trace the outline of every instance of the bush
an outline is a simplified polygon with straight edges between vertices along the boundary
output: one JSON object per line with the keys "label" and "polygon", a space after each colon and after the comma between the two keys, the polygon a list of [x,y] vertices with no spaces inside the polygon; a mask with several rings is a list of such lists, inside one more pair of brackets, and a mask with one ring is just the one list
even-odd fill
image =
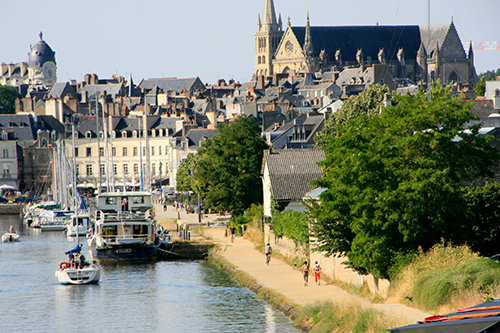
{"label": "bush", "polygon": [[272,226],[275,233],[278,238],[284,236],[288,238],[293,239],[296,243],[303,244],[309,244],[309,236],[308,215],[294,210],[286,210],[288,211],[278,212],[273,214],[272,222]]}

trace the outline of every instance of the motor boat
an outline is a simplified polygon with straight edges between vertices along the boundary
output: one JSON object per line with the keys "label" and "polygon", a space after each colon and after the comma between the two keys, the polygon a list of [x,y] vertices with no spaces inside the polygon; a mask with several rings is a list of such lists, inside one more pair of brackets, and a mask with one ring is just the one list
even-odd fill
{"label": "motor boat", "polygon": [[11,232],[8,232],[3,235],[2,236],[2,242],[16,242],[20,241],[19,236],[19,234]]}
{"label": "motor boat", "polygon": [[72,214],[69,222],[66,228],[66,232],[68,238],[69,237],[86,236],[88,228],[90,223],[89,224],[90,218],[90,214],[86,213],[79,213],[78,216],[76,214]]}

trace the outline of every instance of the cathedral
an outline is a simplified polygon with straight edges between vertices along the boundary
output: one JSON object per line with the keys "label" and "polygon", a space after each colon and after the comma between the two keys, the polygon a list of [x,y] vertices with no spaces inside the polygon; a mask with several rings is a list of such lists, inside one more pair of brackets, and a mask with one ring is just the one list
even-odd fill
{"label": "cathedral", "polygon": [[52,86],[57,80],[56,72],[57,70],[55,57],[55,53],[47,43],[43,39],[43,34],[40,32],[39,36],[40,40],[34,45],[30,47],[30,51],[28,55],[28,62],[23,62],[12,64],[0,63],[0,84],[16,87],[24,86],[37,87],[44,86],[42,87]]}
{"label": "cathedral", "polygon": [[306,72],[314,72],[341,71],[345,68],[379,66],[384,65],[395,79],[408,79],[416,83],[426,83],[429,79],[446,84],[453,82],[474,86],[477,82],[472,45],[466,53],[453,22],[446,24],[426,26],[317,26],[311,26],[308,12],[306,27],[296,27],[291,25],[290,18],[284,30],[281,15],[277,18],[273,0],[266,0],[262,21],[259,13],[257,31],[255,35],[256,50],[255,55],[255,75],[267,75]]}

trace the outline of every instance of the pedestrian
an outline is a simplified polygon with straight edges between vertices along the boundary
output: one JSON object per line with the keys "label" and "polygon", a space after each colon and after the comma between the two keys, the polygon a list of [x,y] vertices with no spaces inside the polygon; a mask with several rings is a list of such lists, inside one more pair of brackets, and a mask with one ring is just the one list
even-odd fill
{"label": "pedestrian", "polygon": [[231,235],[231,242],[234,243],[235,233],[236,229],[234,225],[232,225],[230,229]]}
{"label": "pedestrian", "polygon": [[316,285],[320,285],[320,277],[322,269],[318,262],[319,261],[315,261],[315,265],[313,267],[314,272],[315,280]]}
{"label": "pedestrian", "polygon": [[301,269],[301,270],[303,274],[304,282],[304,286],[307,286],[308,284],[309,269],[309,265],[307,261],[304,261],[304,263]]}
{"label": "pedestrian", "polygon": [[163,204],[163,210],[166,211],[167,211],[167,201],[168,200],[164,199]]}
{"label": "pedestrian", "polygon": [[266,264],[270,265],[269,264],[271,259],[272,249],[269,243],[268,242],[265,248],[266,262]]}

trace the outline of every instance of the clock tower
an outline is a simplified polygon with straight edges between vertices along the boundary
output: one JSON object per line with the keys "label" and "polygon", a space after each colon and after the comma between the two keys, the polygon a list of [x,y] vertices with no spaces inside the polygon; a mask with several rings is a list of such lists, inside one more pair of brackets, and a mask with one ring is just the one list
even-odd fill
{"label": "clock tower", "polygon": [[255,75],[265,75],[265,76],[274,74],[273,65],[273,59],[277,48],[281,40],[283,33],[281,15],[279,17],[279,21],[277,21],[275,9],[273,0],[265,0],[265,6],[264,13],[262,22],[259,14],[258,21],[258,29],[255,35],[255,42],[256,46],[255,57]]}

